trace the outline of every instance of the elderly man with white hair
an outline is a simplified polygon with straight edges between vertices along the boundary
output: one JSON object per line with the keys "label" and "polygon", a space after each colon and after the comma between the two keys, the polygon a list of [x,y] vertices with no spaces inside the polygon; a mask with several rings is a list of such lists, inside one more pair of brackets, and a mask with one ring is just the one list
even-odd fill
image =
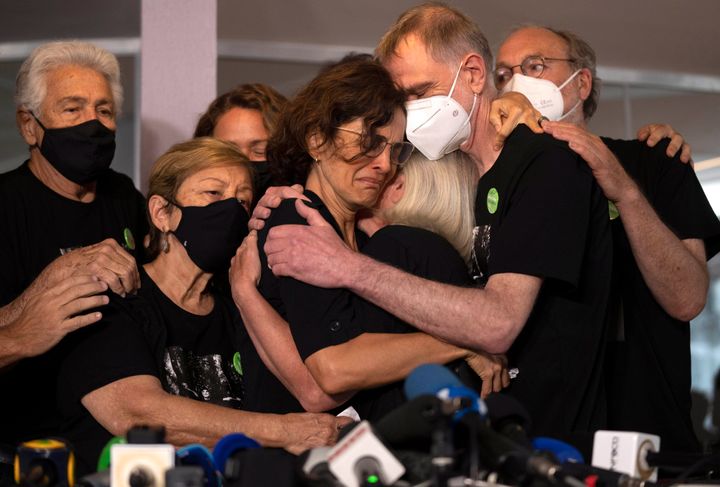
{"label": "elderly man with white hair", "polygon": [[102,314],[95,309],[108,302],[107,290],[123,295],[134,291],[139,285],[139,276],[135,262],[136,240],[141,242],[147,230],[144,199],[128,177],[109,169],[115,150],[116,117],[122,102],[119,65],[115,56],[105,50],[85,42],[52,42],[37,47],[21,66],[16,83],[16,115],[19,131],[29,148],[29,159],[12,171],[0,175],[0,227],[4,229],[0,245],[0,364],[0,387],[6,400],[0,428],[0,442],[11,445],[25,439],[52,434],[48,429],[56,415],[54,378],[59,360],[72,335],[63,339],[69,332],[98,321]]}

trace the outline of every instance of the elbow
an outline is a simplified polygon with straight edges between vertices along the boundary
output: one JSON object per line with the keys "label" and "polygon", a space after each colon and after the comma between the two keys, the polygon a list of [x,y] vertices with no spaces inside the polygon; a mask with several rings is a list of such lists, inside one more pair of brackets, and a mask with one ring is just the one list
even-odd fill
{"label": "elbow", "polygon": [[477,344],[477,350],[494,354],[505,354],[511,347],[520,331],[524,325],[525,320],[515,319],[511,317],[507,317],[506,319],[498,320],[493,328],[489,330],[485,340]]}
{"label": "elbow", "polygon": [[349,372],[342,370],[336,360],[315,360],[312,366],[308,363],[308,366],[314,379],[325,394],[330,395],[340,394],[352,389],[352,385],[348,382],[351,376]]}
{"label": "elbow", "polygon": [[328,394],[321,388],[316,387],[314,388],[309,388],[308,390],[302,391],[301,396],[298,400],[305,411],[312,413],[320,413],[329,410],[336,406],[336,404],[328,399]]}
{"label": "elbow", "polygon": [[165,426],[165,422],[156,415],[151,412],[151,405],[147,399],[139,397],[122,405],[116,406],[112,415],[105,421],[100,421],[99,418],[94,418],[100,422],[113,436],[125,436],[130,429],[140,425]]}
{"label": "elbow", "polygon": [[697,317],[701,313],[705,306],[706,302],[706,294],[697,295],[679,304],[667,312],[675,319],[685,322],[688,322]]}

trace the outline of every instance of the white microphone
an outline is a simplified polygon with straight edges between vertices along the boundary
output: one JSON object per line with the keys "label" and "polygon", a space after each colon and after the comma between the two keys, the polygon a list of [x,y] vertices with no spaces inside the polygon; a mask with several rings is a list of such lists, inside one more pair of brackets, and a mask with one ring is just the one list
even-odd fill
{"label": "white microphone", "polygon": [[660,436],[636,432],[599,430],[594,434],[592,465],[609,470],[624,473],[642,480],[655,482],[657,478],[657,468],[649,465],[646,458],[648,452],[658,452],[660,448]]}
{"label": "white microphone", "polygon": [[405,468],[385,446],[373,432],[369,422],[363,420],[338,442],[330,451],[328,455],[328,463],[329,469],[339,482],[348,487],[358,487],[369,482],[381,485],[393,485],[405,472]]}

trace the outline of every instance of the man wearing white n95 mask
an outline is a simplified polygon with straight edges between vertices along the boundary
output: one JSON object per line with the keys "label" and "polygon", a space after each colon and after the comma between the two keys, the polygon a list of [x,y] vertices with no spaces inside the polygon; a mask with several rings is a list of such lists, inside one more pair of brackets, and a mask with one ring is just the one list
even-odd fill
{"label": "man wearing white n95 mask", "polygon": [[691,422],[689,330],[688,323],[704,307],[708,286],[707,260],[718,251],[720,225],[706,199],[691,167],[665,154],[665,143],[650,148],[640,141],[602,139],[586,132],[586,123],[596,109],[598,80],[595,76],[595,53],[587,43],[572,33],[539,27],[523,27],[511,33],[498,50],[495,79],[497,89],[522,92],[550,120],[563,120],[568,123],[544,122],[545,131],[566,142],[586,160],[611,204],[613,239],[614,294],[620,305],[611,334],[607,364],[609,429],[641,431],[661,435],[663,449],[674,451],[700,450]]}
{"label": "man wearing white n95 mask", "polygon": [[604,393],[601,374],[605,313],[610,289],[611,241],[606,202],[585,163],[563,143],[534,133],[522,124],[511,133],[501,151],[494,144],[495,130],[491,122],[490,107],[497,94],[493,81],[489,46],[479,27],[457,10],[435,3],[415,7],[402,14],[380,43],[376,53],[396,81],[408,94],[407,136],[428,158],[458,148],[470,156],[481,174],[475,206],[477,266],[482,272],[477,287],[464,288],[426,281],[348,250],[328,229],[311,209],[296,204],[299,213],[308,217],[311,227],[277,226],[270,231],[265,250],[273,272],[325,287],[346,287],[421,330],[461,346],[496,353],[507,352],[509,366],[520,370],[507,390],[528,407],[538,434],[561,437],[605,427]]}

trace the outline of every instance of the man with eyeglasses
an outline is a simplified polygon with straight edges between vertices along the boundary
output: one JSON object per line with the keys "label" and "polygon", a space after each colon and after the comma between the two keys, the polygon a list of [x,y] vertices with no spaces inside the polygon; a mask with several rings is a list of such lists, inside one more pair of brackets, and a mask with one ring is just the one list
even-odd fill
{"label": "man with eyeglasses", "polygon": [[587,131],[587,123],[597,107],[597,79],[595,75],[595,53],[588,44],[573,33],[540,27],[523,27],[513,32],[499,47],[494,78],[497,90],[523,92],[548,119],[564,122],[544,122],[544,129],[559,139],[570,142],[570,147],[586,160],[610,203],[614,246],[615,293],[620,305],[610,344],[607,365],[608,393],[608,426],[613,429],[641,431],[661,435],[663,449],[674,451],[699,451],[700,446],[690,421],[691,389],[689,320],[697,316],[704,307],[708,289],[707,260],[718,251],[720,225],[704,194],[691,166],[667,155],[674,150],[666,141],[650,148],[638,140],[624,141],[597,137]]}

